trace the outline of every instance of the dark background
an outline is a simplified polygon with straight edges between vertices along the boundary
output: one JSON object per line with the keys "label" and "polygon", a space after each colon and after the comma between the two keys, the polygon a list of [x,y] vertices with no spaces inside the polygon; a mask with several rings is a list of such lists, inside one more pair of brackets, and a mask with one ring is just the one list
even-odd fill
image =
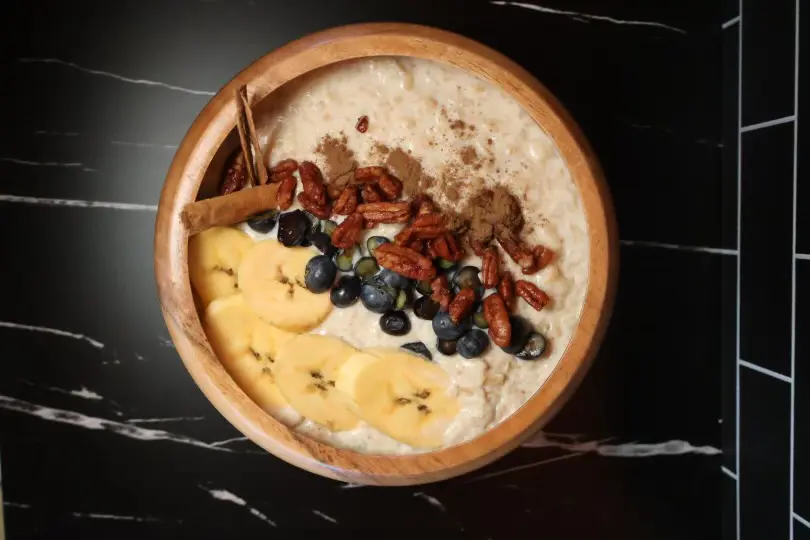
{"label": "dark background", "polygon": [[[0,463],[8,538],[293,538],[318,530],[344,536],[429,534],[436,531],[448,538],[719,539],[736,537],[738,193],[748,217],[749,200],[768,199],[772,190],[737,186],[737,16],[731,2],[542,0],[542,9],[495,4],[484,0],[406,2],[223,0],[8,2],[0,19],[3,123],[0,123]],[[547,84],[580,123],[602,160],[617,210],[623,257],[615,314],[600,354],[580,391],[546,430],[546,447],[519,449],[491,466],[458,479],[416,488],[351,488],[290,467],[242,439],[195,387],[169,341],[158,307],[151,256],[155,205],[175,148],[210,96],[252,60],[299,36],[336,25],[365,21],[417,22],[457,31],[504,52]],[[742,503],[762,524],[787,527],[789,469],[782,469],[791,434],[792,384],[754,370],[742,371],[743,393],[755,386],[756,410],[740,428],[774,437],[779,482],[766,491],[742,490]],[[770,286],[781,287],[772,318],[757,305],[759,323],[775,336],[752,352],[773,346],[773,358],[749,358],[792,379],[785,288],[790,283],[793,191],[780,185],[779,200],[766,208],[781,217],[773,225],[751,204],[751,218],[777,236],[780,257],[790,254],[790,270],[781,261]],[[766,107],[745,114],[742,126],[793,114],[792,90],[761,91]],[[762,153],[792,159],[793,123],[774,126],[774,136],[764,137]],[[794,60],[766,63],[749,85],[758,89],[779,69],[785,85]],[[792,163],[752,165],[780,182],[792,181]],[[775,455],[753,454],[740,467],[768,471]],[[744,37],[756,24],[787,24],[773,16],[745,16]],[[243,500],[244,505],[212,497],[210,490],[225,490]],[[795,35],[781,36],[777,44],[788,53]],[[796,488],[796,514],[810,515]],[[797,283],[810,262],[798,260]],[[810,302],[797,302],[797,321]],[[793,17],[793,2],[777,16]],[[798,520],[795,539],[808,534]],[[808,435],[796,431],[796,448]]]}

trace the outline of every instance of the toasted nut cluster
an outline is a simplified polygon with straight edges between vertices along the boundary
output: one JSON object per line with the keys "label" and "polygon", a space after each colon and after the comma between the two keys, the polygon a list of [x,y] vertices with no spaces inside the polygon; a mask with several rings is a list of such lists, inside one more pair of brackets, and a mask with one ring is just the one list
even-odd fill
{"label": "toasted nut cluster", "polygon": [[482,284],[486,289],[494,288],[498,285],[500,276],[499,267],[499,258],[497,253],[493,248],[489,248],[484,253],[482,260]]}
{"label": "toasted nut cluster", "polygon": [[348,217],[336,227],[332,234],[332,243],[336,248],[347,249],[352,247],[359,241],[362,236],[364,227],[364,219],[361,213],[354,213]]}
{"label": "toasted nut cluster", "polygon": [[501,347],[506,347],[510,345],[511,341],[511,324],[509,320],[509,315],[503,300],[499,294],[492,294],[485,299],[483,303],[483,312],[488,325],[488,332],[490,337],[495,344]]}
{"label": "toasted nut cluster", "polygon": [[436,275],[436,269],[430,259],[411,249],[391,243],[381,244],[376,250],[375,255],[380,266],[412,279],[420,280],[433,279]]}
{"label": "toasted nut cluster", "polygon": [[524,280],[518,280],[515,285],[516,293],[534,308],[535,310],[540,311],[547,305],[550,299],[546,293],[540,289],[534,284]]}

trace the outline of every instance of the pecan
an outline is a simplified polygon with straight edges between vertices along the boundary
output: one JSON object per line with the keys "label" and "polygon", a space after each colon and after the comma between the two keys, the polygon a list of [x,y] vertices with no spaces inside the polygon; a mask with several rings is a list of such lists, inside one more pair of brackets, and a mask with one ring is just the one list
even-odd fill
{"label": "pecan", "polygon": [[361,167],[356,169],[355,174],[355,181],[362,181],[371,178],[377,178],[381,176],[386,173],[386,168],[379,166],[371,166],[367,167]]}
{"label": "pecan", "polygon": [[336,227],[332,234],[332,244],[337,248],[347,249],[357,244],[363,233],[364,221],[362,214],[354,213],[348,217]]}
{"label": "pecan", "polygon": [[379,179],[377,185],[380,191],[386,196],[388,200],[396,200],[401,196],[403,188],[401,181],[392,175],[383,173]]}
{"label": "pecan", "polygon": [[502,297],[507,308],[510,312],[514,309],[515,299],[515,292],[514,281],[510,272],[505,270],[497,287],[498,294]]}
{"label": "pecan", "polygon": [[499,258],[497,253],[493,248],[489,248],[484,252],[482,264],[482,284],[487,289],[496,287],[498,284],[500,275],[499,266]]}
{"label": "pecan", "polygon": [[443,226],[429,226],[425,227],[414,227],[413,232],[414,236],[419,239],[433,239],[441,237],[447,233],[447,229]]}
{"label": "pecan", "polygon": [[423,195],[418,198],[414,200],[415,205],[417,209],[417,214],[422,215],[435,213],[435,207],[433,203],[426,195]]}
{"label": "pecan", "polygon": [[243,154],[240,147],[233,155],[229,157],[229,164],[227,168],[222,182],[219,189],[220,195],[225,195],[239,190],[245,185],[247,178],[247,171]]}
{"label": "pecan", "polygon": [[445,274],[438,277],[431,282],[431,286],[432,292],[431,299],[439,304],[442,310],[448,310],[449,308],[451,298],[448,280]]}
{"label": "pecan", "polygon": [[368,126],[369,121],[368,116],[364,115],[359,118],[357,123],[355,127],[358,132],[362,133],[366,133]]}
{"label": "pecan", "polygon": [[310,213],[321,219],[330,219],[332,212],[332,208],[331,203],[327,202],[322,205],[318,204],[305,193],[300,193],[297,198],[303,208]]}
{"label": "pecan", "polygon": [[271,174],[274,174],[287,172],[291,173],[298,169],[298,162],[294,159],[285,159],[270,168]]}
{"label": "pecan", "polygon": [[364,202],[369,203],[374,203],[381,202],[383,199],[382,195],[375,185],[365,184],[362,188],[361,192],[361,196]]}
{"label": "pecan", "polygon": [[549,296],[535,285],[533,283],[523,280],[518,280],[515,285],[516,293],[534,308],[535,310],[540,311],[547,305],[550,300]]}
{"label": "pecan", "polygon": [[326,191],[323,182],[323,178],[320,170],[313,162],[305,161],[300,164],[299,169],[303,191],[316,205],[323,206],[326,204]]}
{"label": "pecan", "polygon": [[420,214],[412,221],[411,226],[414,227],[418,227],[439,226],[444,225],[444,216],[440,214],[437,214]]}
{"label": "pecan", "polygon": [[276,195],[276,202],[280,210],[287,210],[292,205],[297,185],[297,179],[291,174],[286,172],[286,176],[282,179]]}
{"label": "pecan", "polygon": [[355,212],[358,204],[358,190],[356,186],[350,185],[343,190],[335,202],[333,209],[334,213],[341,215],[349,215]]}
{"label": "pecan", "polygon": [[535,263],[538,270],[541,270],[547,266],[555,256],[555,252],[549,248],[541,245],[537,245],[533,250],[533,254],[535,259]]}
{"label": "pecan", "polygon": [[500,224],[495,227],[496,236],[500,244],[508,254],[521,268],[524,273],[532,273],[535,267],[534,256],[530,250],[525,247],[515,233],[503,225]]}
{"label": "pecan", "polygon": [[499,294],[492,294],[485,299],[483,303],[483,308],[484,316],[488,324],[488,332],[490,337],[495,344],[501,347],[506,347],[510,345],[511,341],[511,325],[506,307],[503,300]]}
{"label": "pecan", "polygon": [[378,263],[381,267],[386,268],[409,278],[418,280],[433,279],[436,275],[436,270],[431,260],[417,252],[411,249],[391,243],[386,243],[377,247],[375,254]]}
{"label": "pecan", "polygon": [[449,261],[457,261],[463,258],[464,253],[459,247],[458,243],[454,235],[449,232],[435,239],[430,241],[431,250],[435,255]]}
{"label": "pecan", "polygon": [[450,318],[454,324],[458,324],[470,311],[475,301],[475,292],[470,288],[463,288],[455,297],[450,304],[448,309]]}
{"label": "pecan", "polygon": [[412,228],[406,225],[394,238],[394,243],[401,245],[407,245],[414,241],[414,232]]}
{"label": "pecan", "polygon": [[413,250],[421,253],[424,249],[424,242],[421,240],[414,240],[406,247],[408,247]]}
{"label": "pecan", "polygon": [[406,202],[380,202],[376,203],[365,203],[357,206],[357,211],[361,213],[367,221],[377,223],[404,223],[408,221],[410,217],[410,205]]}

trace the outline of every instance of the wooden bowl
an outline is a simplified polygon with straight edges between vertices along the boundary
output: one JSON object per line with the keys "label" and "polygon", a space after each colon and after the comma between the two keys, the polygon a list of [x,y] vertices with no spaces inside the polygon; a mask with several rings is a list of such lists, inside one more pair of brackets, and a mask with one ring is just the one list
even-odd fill
{"label": "wooden bowl", "polygon": [[[511,451],[546,423],[556,413],[582,380],[600,343],[610,316],[617,279],[617,236],[611,201],[595,156],[577,125],[551,93],[524,69],[502,55],[474,41],[449,32],[408,24],[361,24],[332,29],[307,36],[270,53],[250,65],[220,91],[201,112],[182,141],[168,173],[160,199],[155,236],[155,269],[163,314],[173,341],[188,371],[210,401],[237,429],[269,452],[294,465],[327,477],[353,483],[377,485],[404,485],[426,483],[453,477],[483,466]],[[552,374],[532,398],[510,417],[472,441],[434,452],[404,456],[369,455],[330,446],[296,433],[268,415],[239,388],[215,356],[204,333],[193,298],[187,264],[188,233],[178,217],[183,206],[208,192],[214,176],[219,177],[226,155],[238,145],[235,130],[236,105],[233,96],[237,86],[248,84],[255,104],[288,81],[314,69],[348,59],[372,56],[412,56],[454,65],[504,89],[515,98],[555,142],[582,197],[589,231],[590,255],[588,287],[579,323],[567,348]]]}

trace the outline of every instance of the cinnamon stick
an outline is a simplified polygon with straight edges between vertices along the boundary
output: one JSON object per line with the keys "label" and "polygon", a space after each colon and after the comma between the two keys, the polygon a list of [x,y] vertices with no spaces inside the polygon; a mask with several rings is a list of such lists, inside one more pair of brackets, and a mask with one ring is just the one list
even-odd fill
{"label": "cinnamon stick", "polygon": [[252,187],[257,185],[256,179],[257,175],[255,160],[253,159],[252,142],[249,132],[249,125],[247,121],[247,115],[250,108],[245,106],[245,102],[242,98],[242,90],[246,91],[246,87],[242,86],[235,91],[235,98],[237,110],[236,123],[246,170],[247,181],[248,185]]}
{"label": "cinnamon stick", "polygon": [[190,203],[183,208],[180,215],[182,221],[188,230],[190,236],[215,226],[226,226],[241,222],[255,214],[276,207],[276,193],[278,189],[278,184],[267,184],[253,188],[246,188],[236,192]]}

